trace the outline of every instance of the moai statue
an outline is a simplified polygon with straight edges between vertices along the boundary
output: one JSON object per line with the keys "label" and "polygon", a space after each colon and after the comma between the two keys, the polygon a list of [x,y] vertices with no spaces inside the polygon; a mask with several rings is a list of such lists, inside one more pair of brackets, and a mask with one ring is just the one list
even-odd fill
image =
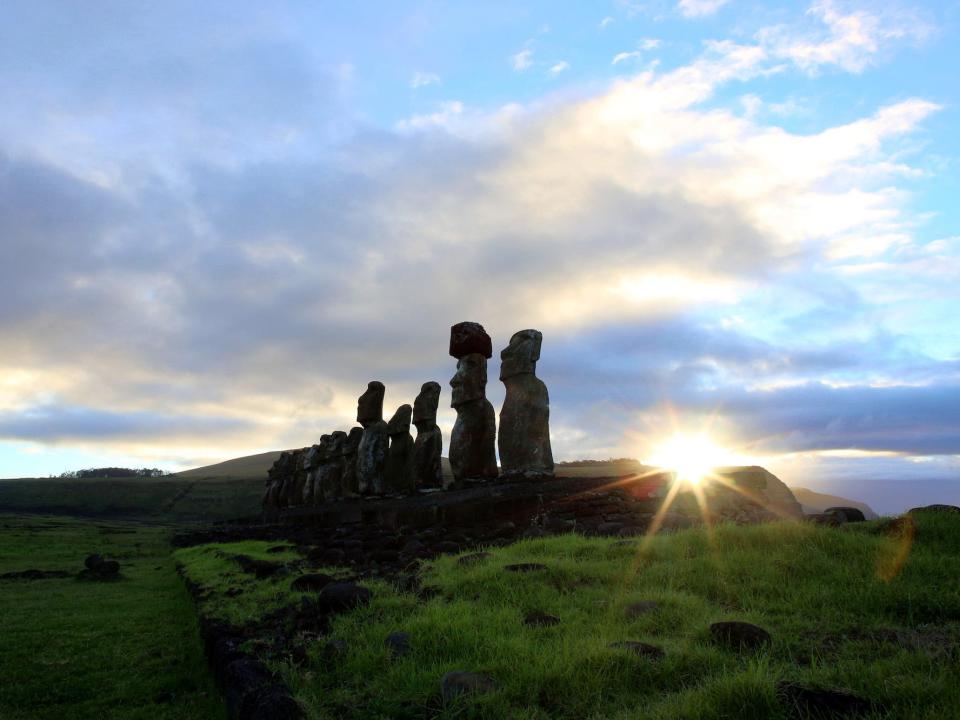
{"label": "moai statue", "polygon": [[500,414],[498,444],[501,466],[505,476],[522,477],[533,479],[553,476],[554,469],[549,430],[549,398],[546,386],[535,374],[536,363],[540,355],[542,333],[534,329],[520,330],[511,337],[509,345],[501,353],[500,379],[506,387],[506,395]]}
{"label": "moai statue", "polygon": [[315,493],[314,504],[317,504],[323,500],[336,500],[343,496],[342,485],[343,463],[343,443],[347,436],[344,431],[335,431],[331,435],[323,437],[328,438],[325,450],[324,459],[317,472],[317,492]]}
{"label": "moai statue", "polygon": [[415,489],[412,480],[412,466],[414,441],[410,431],[412,408],[408,403],[400,406],[388,423],[388,428],[390,443],[385,472],[386,492],[393,494],[409,494]]}
{"label": "moai statue", "polygon": [[320,443],[312,447],[305,452],[302,464],[305,469],[309,469],[308,479],[304,484],[303,499],[302,503],[308,506],[320,503],[324,498],[324,492],[320,480],[320,475],[325,464],[328,460],[331,436],[325,433],[320,439]]}
{"label": "moai statue", "polygon": [[283,508],[292,507],[299,503],[300,497],[296,495],[297,470],[297,466],[303,450],[294,450],[287,453],[280,458],[284,461],[279,471],[281,482],[279,492],[279,507]]}
{"label": "moai statue", "polygon": [[357,421],[363,426],[363,435],[358,449],[357,470],[359,493],[364,494],[380,495],[384,493],[384,471],[389,443],[388,427],[382,416],[382,408],[385,390],[383,383],[372,380],[368,385],[367,391],[358,399]]}
{"label": "moai statue", "polygon": [[492,346],[490,338],[479,323],[463,322],[451,327],[450,355],[458,359],[457,371],[450,382],[453,389],[451,406],[457,411],[457,417],[451,436],[449,458],[456,483],[461,484],[466,480],[484,480],[496,478],[498,474],[495,445],[496,421],[494,409],[485,396],[487,377],[487,359],[492,356]]}
{"label": "moai statue", "polygon": [[412,419],[417,429],[417,435],[413,450],[412,475],[414,487],[439,488],[443,486],[441,458],[442,452],[442,433],[436,422],[441,386],[435,381],[424,383],[414,403]]}
{"label": "moai statue", "polygon": [[360,494],[358,482],[357,465],[358,450],[363,434],[363,428],[353,427],[343,442],[342,455],[342,476],[341,481],[344,497],[354,497]]}
{"label": "moai statue", "polygon": [[[314,496],[315,488],[316,471],[321,461],[321,455],[322,449],[320,444],[315,444],[305,451],[302,461],[302,467],[307,473],[303,486],[302,495],[302,505],[312,505]],[[323,435],[320,442],[323,443]]]}

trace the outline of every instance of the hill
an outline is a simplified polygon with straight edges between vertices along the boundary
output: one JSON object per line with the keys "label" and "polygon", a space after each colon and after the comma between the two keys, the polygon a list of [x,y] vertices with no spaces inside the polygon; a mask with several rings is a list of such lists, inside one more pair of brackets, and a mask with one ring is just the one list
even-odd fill
{"label": "hill", "polygon": [[283,451],[271,451],[237,458],[176,473],[173,477],[181,479],[200,481],[209,480],[236,479],[258,479],[263,482],[266,478],[267,472]]}
{"label": "hill", "polygon": [[806,488],[791,488],[795,497],[801,504],[805,513],[810,514],[821,513],[829,507],[854,507],[860,509],[868,520],[876,519],[879,515],[867,504],[847,498],[830,494],[816,492]]}

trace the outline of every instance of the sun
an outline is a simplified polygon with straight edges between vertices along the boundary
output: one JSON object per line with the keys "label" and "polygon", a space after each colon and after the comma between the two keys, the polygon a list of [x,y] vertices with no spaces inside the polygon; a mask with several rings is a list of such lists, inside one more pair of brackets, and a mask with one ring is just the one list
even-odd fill
{"label": "sun", "polygon": [[716,467],[724,464],[729,453],[706,434],[675,434],[656,447],[652,455],[646,462],[652,465],[675,472],[678,479],[694,484],[698,484],[711,474]]}

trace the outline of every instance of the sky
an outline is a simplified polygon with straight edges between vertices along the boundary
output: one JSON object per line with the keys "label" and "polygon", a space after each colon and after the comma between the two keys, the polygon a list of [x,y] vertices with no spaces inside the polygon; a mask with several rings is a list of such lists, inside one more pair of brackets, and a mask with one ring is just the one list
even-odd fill
{"label": "sky", "polygon": [[157,466],[173,471],[255,452],[308,445],[327,432],[353,426],[357,398],[372,378],[386,383],[386,417],[430,379],[442,383],[440,426],[449,438],[450,325],[463,320],[481,321],[494,340],[487,395],[498,409],[503,397],[497,354],[519,328],[544,332],[538,374],[549,386],[556,459],[646,457],[672,432],[709,433],[738,461],[763,464],[793,486],[854,489],[892,511],[920,500],[960,503],[960,114],[960,3],[706,0],[556,2],[52,2],[11,0],[0,5],[0,447],[0,477],[40,476],[100,465]]}

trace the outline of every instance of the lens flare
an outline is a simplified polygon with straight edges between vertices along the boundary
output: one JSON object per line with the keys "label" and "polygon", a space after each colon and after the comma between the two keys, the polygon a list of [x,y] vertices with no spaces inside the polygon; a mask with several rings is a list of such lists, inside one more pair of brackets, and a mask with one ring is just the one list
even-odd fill
{"label": "lens flare", "polygon": [[647,463],[676,473],[677,479],[696,485],[712,474],[715,468],[725,464],[729,456],[729,452],[725,450],[705,434],[676,434],[666,440],[657,447]]}

